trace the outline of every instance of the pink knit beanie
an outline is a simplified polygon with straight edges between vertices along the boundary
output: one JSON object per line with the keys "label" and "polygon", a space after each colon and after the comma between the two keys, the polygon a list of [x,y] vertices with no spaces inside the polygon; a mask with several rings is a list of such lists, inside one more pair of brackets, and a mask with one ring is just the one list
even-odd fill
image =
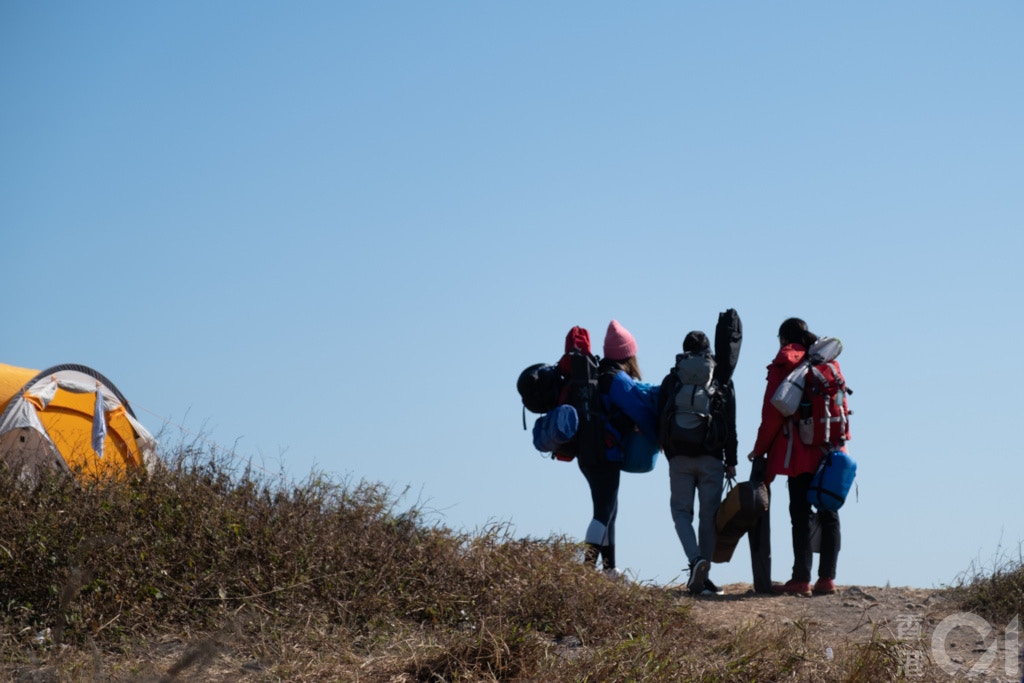
{"label": "pink knit beanie", "polygon": [[616,320],[612,320],[609,325],[605,336],[603,352],[605,358],[611,360],[624,360],[636,355],[637,351],[637,344],[631,333],[627,330]]}

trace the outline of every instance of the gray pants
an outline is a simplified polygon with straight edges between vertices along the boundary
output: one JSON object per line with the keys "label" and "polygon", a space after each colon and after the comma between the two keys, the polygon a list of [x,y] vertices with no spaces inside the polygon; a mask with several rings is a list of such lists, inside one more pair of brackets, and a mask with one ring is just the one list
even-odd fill
{"label": "gray pants", "polygon": [[[699,558],[711,561],[716,543],[716,515],[721,502],[724,484],[725,468],[722,459],[708,455],[695,457],[679,455],[669,459],[670,487],[670,507],[676,532],[691,565]],[[699,505],[698,532],[694,531],[695,494]]]}

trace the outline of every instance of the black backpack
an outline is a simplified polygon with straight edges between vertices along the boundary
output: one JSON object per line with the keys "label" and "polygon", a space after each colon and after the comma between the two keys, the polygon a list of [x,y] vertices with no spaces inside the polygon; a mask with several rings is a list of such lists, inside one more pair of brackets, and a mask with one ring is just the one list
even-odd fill
{"label": "black backpack", "polygon": [[556,456],[563,460],[571,460],[574,456],[586,460],[594,458],[603,453],[605,446],[605,412],[601,401],[599,384],[601,369],[599,357],[577,350],[573,350],[566,353],[570,370],[566,379],[560,403],[572,405],[578,415],[578,427],[575,437],[560,448]]}
{"label": "black backpack", "polygon": [[[576,434],[570,441],[560,446],[553,457],[567,462],[582,454],[588,457],[602,452],[605,441],[604,411],[600,397],[599,376],[601,372],[600,358],[574,348],[564,354],[563,361],[553,365],[540,363],[532,365],[522,371],[517,381],[517,389],[523,402],[523,428],[527,430],[526,411],[541,414],[548,413],[561,404],[573,405],[578,417],[578,426]],[[569,373],[564,375],[561,369],[568,367]]]}

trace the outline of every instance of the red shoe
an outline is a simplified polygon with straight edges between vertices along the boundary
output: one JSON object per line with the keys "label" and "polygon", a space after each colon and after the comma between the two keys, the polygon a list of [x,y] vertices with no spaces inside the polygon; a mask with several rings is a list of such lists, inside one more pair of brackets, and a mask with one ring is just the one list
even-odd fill
{"label": "red shoe", "polygon": [[772,589],[774,593],[780,594],[799,595],[808,597],[812,595],[812,589],[809,581],[805,582],[791,580],[782,585],[773,585]]}
{"label": "red shoe", "polygon": [[817,595],[827,595],[836,593],[836,587],[833,579],[823,578],[819,578],[813,588],[813,593]]}

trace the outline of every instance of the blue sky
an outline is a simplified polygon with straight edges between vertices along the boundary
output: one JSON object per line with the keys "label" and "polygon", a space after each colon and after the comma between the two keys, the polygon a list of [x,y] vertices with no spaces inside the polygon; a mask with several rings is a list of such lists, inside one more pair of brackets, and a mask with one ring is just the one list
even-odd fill
{"label": "blue sky", "polygon": [[[1,362],[36,369],[70,361],[90,365],[111,378],[168,446],[197,433],[268,470],[301,479],[313,470],[388,484],[450,527],[471,531],[507,521],[517,536],[582,536],[590,517],[588,492],[576,465],[551,462],[533,450],[514,385],[523,366],[557,359],[567,329],[583,324],[599,346],[609,320],[618,319],[637,337],[643,379],[659,383],[689,329],[712,330],[719,311],[736,307],[746,327],[737,382],[741,453],[751,449],[778,324],[793,314],[846,345],[841,362],[854,393],[851,453],[859,462],[857,497],[843,508],[839,584],[934,586],[1018,552],[1023,536],[1018,388],[1022,378],[1019,259],[1024,251],[1024,90],[1017,86],[1024,58],[1024,4],[993,2],[811,3],[535,3],[5,2],[0,8],[0,206],[7,301]],[[669,516],[665,460],[651,474],[623,476],[618,529],[619,562],[640,580],[682,581],[685,560]],[[792,563],[784,482],[774,486],[774,579],[786,580]],[[720,583],[750,581],[749,555],[744,547],[711,574]]]}

